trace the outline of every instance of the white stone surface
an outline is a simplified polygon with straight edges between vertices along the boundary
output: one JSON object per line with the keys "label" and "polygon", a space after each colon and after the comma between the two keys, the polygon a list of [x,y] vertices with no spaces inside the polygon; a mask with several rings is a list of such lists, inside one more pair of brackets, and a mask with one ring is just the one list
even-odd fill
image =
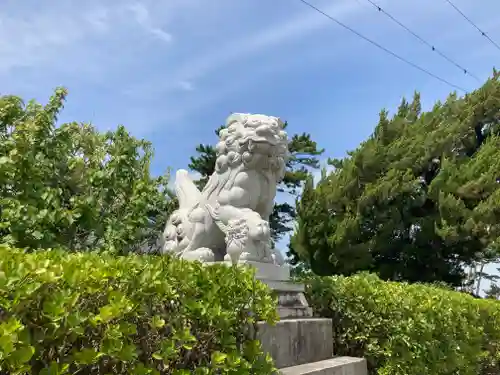
{"label": "white stone surface", "polygon": [[[245,260],[240,260],[237,265],[252,267],[255,269],[255,277],[260,280],[267,282],[268,281],[272,282],[277,281],[286,281],[290,279],[290,267],[286,264],[281,265],[277,265],[273,263],[268,263],[251,261]],[[229,261],[225,261],[226,264],[233,264]]]}
{"label": "white stone surface", "polygon": [[[185,259],[206,262],[229,261],[233,264],[242,263],[259,263],[280,266],[284,265],[284,260],[280,253],[271,248],[270,230],[268,221],[273,208],[277,185],[284,176],[286,161],[288,157],[288,141],[283,122],[278,118],[270,116],[253,114],[233,114],[226,120],[226,127],[219,132],[220,139],[216,147],[217,156],[215,171],[202,191],[198,189],[185,170],[179,170],[176,174],[175,191],[179,201],[179,209],[172,214],[168,221],[163,234],[163,253],[172,252]],[[258,270],[263,276],[283,280],[290,270],[259,266]]]}
{"label": "white stone surface", "polygon": [[271,355],[277,368],[284,368],[312,362],[322,361],[333,357],[333,327],[331,319],[313,318],[300,318],[298,319],[284,319],[275,324],[271,325],[264,322],[259,322],[256,327],[257,339],[261,342],[263,351]]}
{"label": "white stone surface", "polygon": [[368,375],[366,360],[362,358],[348,357],[337,357],[331,359],[315,362],[284,368],[279,371],[281,375]]}

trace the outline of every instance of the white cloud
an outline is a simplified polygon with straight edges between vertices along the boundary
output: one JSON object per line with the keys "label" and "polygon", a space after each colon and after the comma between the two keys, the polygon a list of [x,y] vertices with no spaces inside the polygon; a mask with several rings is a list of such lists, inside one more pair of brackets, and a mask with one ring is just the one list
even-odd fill
{"label": "white cloud", "polygon": [[151,19],[150,13],[146,6],[142,3],[136,3],[129,6],[130,11],[133,13],[136,21],[145,31],[165,42],[168,42],[172,41],[172,35],[159,27],[153,26],[153,23]]}
{"label": "white cloud", "polygon": [[79,41],[86,32],[92,32],[92,29],[86,27],[79,17],[74,16],[70,17],[61,17],[56,14],[48,16],[41,14],[37,17],[17,18],[2,14],[0,20],[0,41],[0,72],[6,72],[13,68],[20,66],[34,66],[51,57],[52,53],[63,48]]}
{"label": "white cloud", "polygon": [[[99,46],[103,42],[119,34],[122,43],[126,41],[129,36],[137,33],[137,28],[163,42],[168,42],[172,41],[172,35],[155,24],[148,9],[141,3],[113,5],[109,3],[91,2],[85,4],[66,3],[61,6],[48,6],[32,9],[25,9],[21,12],[7,11],[0,12],[0,74],[6,74],[12,69],[18,67],[38,67],[42,64],[50,65],[61,60],[60,56],[67,53],[81,53],[93,49],[91,42]],[[72,67],[77,73],[79,67],[91,63],[90,61],[81,61]],[[98,63],[103,66],[104,61]]]}
{"label": "white cloud", "polygon": [[[243,60],[247,57],[260,53],[275,46],[297,38],[301,38],[318,29],[329,25],[329,20],[322,16],[305,8],[284,22],[279,22],[269,27],[262,28],[248,34],[231,38],[231,35],[226,35],[228,41],[209,50],[204,53],[196,53],[186,62],[167,74],[178,79],[192,81],[213,73],[231,64]],[[325,11],[336,17],[354,16],[358,11],[366,11],[366,8],[351,0],[342,0],[326,7]],[[168,82],[164,85],[156,85],[155,94],[165,93],[175,90],[179,84]],[[133,92],[142,93],[146,86],[151,87],[150,82],[144,82],[129,91]],[[158,77],[153,77],[154,82],[158,82]],[[263,59],[262,64],[267,62]]]}
{"label": "white cloud", "polygon": [[180,80],[179,84],[178,84],[181,89],[185,91],[193,91],[194,89],[193,83],[189,81],[185,80],[181,81]]}
{"label": "white cloud", "polygon": [[109,21],[110,13],[109,9],[101,6],[99,6],[89,11],[85,16],[84,14],[84,19],[98,31],[103,32],[107,31],[109,27]]}

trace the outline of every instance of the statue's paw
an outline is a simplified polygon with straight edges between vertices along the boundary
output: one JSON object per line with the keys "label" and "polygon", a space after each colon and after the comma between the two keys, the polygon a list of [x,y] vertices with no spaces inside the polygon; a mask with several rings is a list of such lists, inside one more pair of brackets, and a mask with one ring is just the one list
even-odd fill
{"label": "statue's paw", "polygon": [[231,256],[228,254],[227,253],[224,257],[224,261],[231,261]]}
{"label": "statue's paw", "polygon": [[215,260],[215,256],[213,252],[213,251],[208,248],[198,248],[198,249],[191,251],[182,253],[181,258],[186,260],[193,261],[199,261],[204,263],[207,262],[214,262]]}
{"label": "statue's paw", "polygon": [[162,252],[163,254],[170,253],[175,253],[177,248],[177,243],[174,241],[168,241],[163,245]]}

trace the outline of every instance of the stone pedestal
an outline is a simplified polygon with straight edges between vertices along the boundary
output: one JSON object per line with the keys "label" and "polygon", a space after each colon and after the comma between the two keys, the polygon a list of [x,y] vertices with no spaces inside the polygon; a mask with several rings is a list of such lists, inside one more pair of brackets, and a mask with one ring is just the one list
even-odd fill
{"label": "stone pedestal", "polygon": [[263,350],[271,355],[277,367],[282,375],[300,375],[304,374],[325,375],[367,375],[367,368],[366,361],[361,358],[339,357],[333,359],[332,319],[314,318],[312,311],[304,295],[304,285],[292,282],[290,278],[290,269],[288,265],[281,266],[265,263],[242,261],[242,265],[255,267],[256,278],[268,285],[278,298],[278,312],[281,320],[274,326],[261,322],[257,325],[257,337],[262,344]]}
{"label": "stone pedestal", "polygon": [[304,294],[304,285],[290,281],[290,268],[288,265],[278,266],[273,264],[244,261],[240,264],[254,267],[256,272],[255,277],[259,280],[268,285],[271,290],[278,296],[278,313],[281,319],[297,318],[304,317],[312,317],[312,310],[309,306]]}

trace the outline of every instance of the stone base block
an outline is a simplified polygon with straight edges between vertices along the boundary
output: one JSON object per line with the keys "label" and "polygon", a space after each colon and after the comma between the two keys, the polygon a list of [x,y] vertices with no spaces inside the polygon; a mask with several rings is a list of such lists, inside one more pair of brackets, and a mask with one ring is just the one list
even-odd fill
{"label": "stone base block", "polygon": [[305,364],[284,368],[279,371],[281,375],[356,375],[368,375],[366,360],[361,358],[345,357],[338,357],[335,358],[317,362]]}
{"label": "stone base block", "polygon": [[278,313],[281,319],[300,318],[313,317],[313,312],[304,295],[304,285],[288,281],[260,280],[269,286],[269,288],[278,296]]}
{"label": "stone base block", "polygon": [[[239,266],[252,266],[255,270],[255,275],[256,279],[263,280],[285,281],[290,279],[290,267],[286,264],[281,266],[270,263],[258,262],[254,261],[240,260],[238,263]],[[233,265],[230,261],[223,262],[228,265]]]}
{"label": "stone base block", "polygon": [[314,318],[307,318],[305,319],[287,319],[279,321],[274,327],[262,322],[258,324],[257,338],[261,341],[263,350],[271,355],[277,368],[282,368],[320,361],[333,358],[332,319]]}

